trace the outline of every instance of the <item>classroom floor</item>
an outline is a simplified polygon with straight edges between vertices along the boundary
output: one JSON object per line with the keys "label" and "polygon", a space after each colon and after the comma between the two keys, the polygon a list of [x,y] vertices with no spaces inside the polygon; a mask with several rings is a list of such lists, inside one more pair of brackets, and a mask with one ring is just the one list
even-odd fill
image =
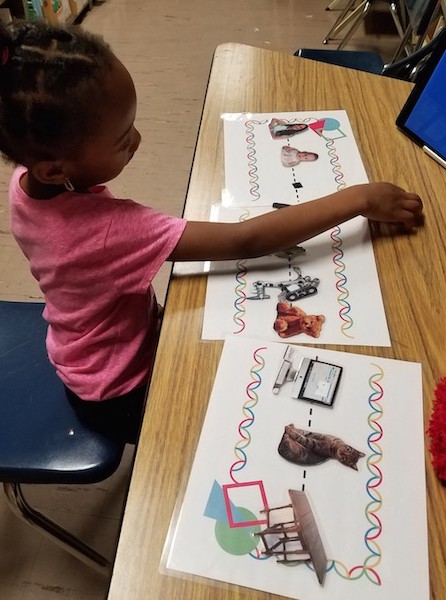
{"label": "classroom floor", "polygon": [[[83,27],[103,35],[134,77],[139,99],[137,126],[144,138],[132,162],[110,186],[115,195],[131,198],[173,214],[181,215],[213,52],[218,43],[237,42],[290,53],[301,47],[323,47],[322,40],[336,18],[337,12],[326,9],[328,0],[187,0],[106,0],[95,6],[84,18]],[[53,598],[68,598],[74,600],[98,600],[106,597],[109,581],[15,518],[0,493],[0,600],[45,600]],[[24,491],[33,506],[72,531],[111,559],[114,553],[133,455],[133,448],[128,446],[120,469],[107,481],[86,487],[25,486]],[[41,300],[41,293],[29,273],[27,264],[10,235],[8,226],[7,189],[11,168],[0,162],[0,300]],[[388,61],[399,42],[385,2],[362,29],[358,30],[347,49],[377,50]],[[164,268],[154,283],[161,302],[164,297],[170,269]]]}

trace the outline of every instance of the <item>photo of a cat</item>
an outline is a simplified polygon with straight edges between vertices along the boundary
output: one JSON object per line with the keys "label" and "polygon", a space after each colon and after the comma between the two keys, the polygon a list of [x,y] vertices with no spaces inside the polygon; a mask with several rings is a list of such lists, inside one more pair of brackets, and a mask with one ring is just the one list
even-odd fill
{"label": "photo of a cat", "polygon": [[295,427],[293,423],[285,426],[285,430],[279,445],[278,450],[279,454],[285,459],[298,465],[305,466],[312,466],[325,462],[330,459],[336,459],[343,465],[358,471],[357,461],[365,456],[364,452],[359,451],[347,444],[341,439],[333,435],[320,433],[309,431]]}

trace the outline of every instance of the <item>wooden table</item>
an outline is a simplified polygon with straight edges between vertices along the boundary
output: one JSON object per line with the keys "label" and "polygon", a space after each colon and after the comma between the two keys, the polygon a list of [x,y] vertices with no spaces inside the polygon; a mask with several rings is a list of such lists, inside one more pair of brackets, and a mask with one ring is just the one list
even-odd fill
{"label": "wooden table", "polygon": [[[446,374],[446,198],[446,172],[395,128],[395,119],[411,89],[412,84],[237,44],[223,44],[216,49],[208,88],[187,198],[185,216],[194,219],[208,219],[210,203],[219,201],[223,180],[223,134],[220,112],[269,112],[338,109],[346,109],[370,180],[388,180],[419,193],[425,201],[426,226],[414,236],[374,236],[374,246],[392,342],[392,348],[349,347],[333,346],[329,348],[423,363],[425,426],[430,416],[435,383]],[[264,600],[272,595],[227,584],[161,574],[158,568],[172,515],[177,513],[181,505],[211,390],[223,342],[200,341],[205,297],[206,278],[183,265],[176,270],[169,287],[165,316],[149,399],[135,462],[109,594],[109,600]],[[431,599],[444,599],[446,585],[446,488],[440,484],[432,469],[426,441],[427,497],[428,505]],[[411,469],[410,451],[407,447],[407,463],[401,469]]]}

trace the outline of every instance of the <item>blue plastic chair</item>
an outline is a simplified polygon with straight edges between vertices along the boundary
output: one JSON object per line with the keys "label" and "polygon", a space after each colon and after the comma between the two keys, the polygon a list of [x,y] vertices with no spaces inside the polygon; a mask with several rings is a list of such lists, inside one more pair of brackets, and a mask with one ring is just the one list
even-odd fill
{"label": "blue plastic chair", "polygon": [[337,50],[301,48],[294,53],[295,56],[306,58],[318,61],[377,74],[382,74],[384,66],[384,62],[379,54],[375,52],[361,51]]}
{"label": "blue plastic chair", "polygon": [[23,483],[42,484],[87,484],[102,481],[109,477],[120,465],[125,443],[116,442],[88,428],[80,422],[67,399],[63,385],[48,360],[45,345],[47,324],[42,317],[44,303],[0,302],[0,477],[10,506],[17,515],[48,536],[72,554],[100,571],[108,573],[110,569],[110,562],[80,540],[34,509],[26,502],[21,487]]}
{"label": "blue plastic chair", "polygon": [[296,56],[346,67],[358,70],[382,75],[411,82],[415,82],[433,51],[439,46],[446,47],[446,28],[442,28],[435,36],[432,40],[410,55],[398,61],[386,65],[379,54],[374,52],[353,51],[343,50],[310,49],[304,48],[298,50],[293,54]]}

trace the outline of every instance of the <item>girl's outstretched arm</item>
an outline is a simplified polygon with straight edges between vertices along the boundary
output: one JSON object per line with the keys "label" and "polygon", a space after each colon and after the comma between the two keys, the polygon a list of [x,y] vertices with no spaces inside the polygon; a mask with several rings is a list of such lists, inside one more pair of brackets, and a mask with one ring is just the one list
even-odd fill
{"label": "girl's outstretched arm", "polygon": [[219,260],[256,257],[276,252],[300,243],[359,215],[378,221],[400,223],[409,231],[413,229],[421,219],[422,203],[418,195],[406,191],[390,183],[374,183],[353,186],[317,200],[271,212],[239,223],[230,223],[188,222],[181,238],[169,259],[177,261],[192,260]]}

